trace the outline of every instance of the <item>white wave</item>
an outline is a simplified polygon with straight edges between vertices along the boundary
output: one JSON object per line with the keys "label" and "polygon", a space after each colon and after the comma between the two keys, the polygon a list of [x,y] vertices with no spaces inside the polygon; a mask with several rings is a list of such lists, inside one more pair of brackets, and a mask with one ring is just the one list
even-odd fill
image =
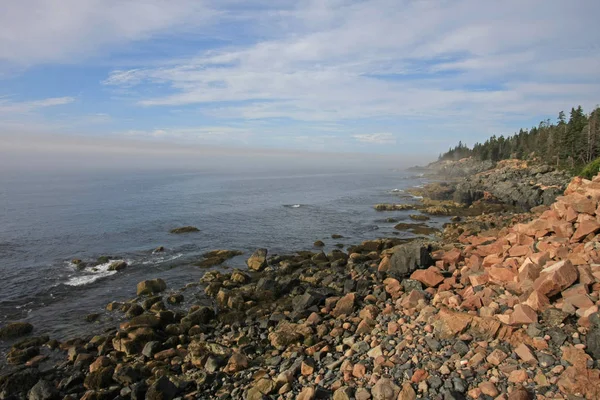
{"label": "white wave", "polygon": [[146,265],[155,264],[172,261],[177,259],[183,256],[183,253],[179,253],[174,255],[165,255],[159,256],[157,255],[161,253],[154,253],[154,257],[145,261],[141,262],[142,265]]}
{"label": "white wave", "polygon": [[299,204],[292,204],[290,205],[284,205],[284,207],[293,208],[299,208],[303,205]]}
{"label": "white wave", "polygon": [[419,196],[413,195],[412,198],[421,200],[422,198],[423,200],[423,196]]}
{"label": "white wave", "polygon": [[81,286],[89,284],[99,279],[107,277],[117,273],[117,271],[110,271],[109,268],[112,263],[120,260],[109,260],[107,263],[94,266],[87,267],[79,271],[82,275],[72,277],[64,283],[65,285],[72,286]]}
{"label": "white wave", "polygon": [[391,192],[394,193],[401,193],[405,191],[401,189],[400,189],[392,189]]}
{"label": "white wave", "polygon": [[299,204],[295,204],[290,207],[294,208],[298,208],[302,206]]}

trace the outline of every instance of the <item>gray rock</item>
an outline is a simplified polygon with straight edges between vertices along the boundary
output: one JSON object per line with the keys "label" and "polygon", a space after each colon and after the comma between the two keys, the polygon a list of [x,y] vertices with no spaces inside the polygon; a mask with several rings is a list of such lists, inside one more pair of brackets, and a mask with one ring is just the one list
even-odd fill
{"label": "gray rock", "polygon": [[47,381],[42,379],[35,384],[30,390],[28,394],[28,400],[50,400],[59,398],[59,394],[55,386]]}
{"label": "gray rock", "polygon": [[403,245],[397,246],[390,260],[389,274],[400,279],[407,276],[419,268],[426,268],[434,264],[434,260],[430,257],[431,245],[423,242],[412,242]]}
{"label": "gray rock", "polygon": [[468,353],[469,349],[468,345],[462,341],[458,340],[454,345],[453,348],[459,355],[463,356]]}
{"label": "gray rock", "polygon": [[147,400],[172,400],[176,396],[177,392],[177,388],[166,376],[161,377],[148,388],[145,398]]}
{"label": "gray rock", "polygon": [[421,282],[416,280],[410,279],[403,279],[401,283],[406,293],[411,293],[413,289],[414,290],[418,290],[419,291],[423,290],[423,286]]}
{"label": "gray rock", "polygon": [[594,360],[600,360],[600,313],[594,313],[589,317],[590,325],[590,329],[587,335],[586,349],[587,353],[591,355]]}

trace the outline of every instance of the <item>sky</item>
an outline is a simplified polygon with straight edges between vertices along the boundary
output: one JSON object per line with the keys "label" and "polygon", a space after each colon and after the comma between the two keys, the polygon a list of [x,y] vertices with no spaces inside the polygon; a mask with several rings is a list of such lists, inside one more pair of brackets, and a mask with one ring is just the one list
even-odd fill
{"label": "sky", "polygon": [[304,0],[3,0],[0,5],[0,136],[22,142],[17,148],[61,149],[47,144],[78,142],[101,147],[98,142],[136,150],[138,143],[195,148],[226,148],[252,152],[275,151],[405,155],[412,161],[433,158],[460,140],[470,145],[494,134],[509,134],[581,104],[587,112],[600,102],[600,2],[596,0],[510,0],[502,1],[462,0]]}

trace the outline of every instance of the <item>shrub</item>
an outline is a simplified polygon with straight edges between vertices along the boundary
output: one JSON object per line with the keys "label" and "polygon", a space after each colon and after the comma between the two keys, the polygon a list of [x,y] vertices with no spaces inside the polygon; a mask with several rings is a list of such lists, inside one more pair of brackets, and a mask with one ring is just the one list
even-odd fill
{"label": "shrub", "polygon": [[595,160],[586,165],[581,171],[580,176],[587,179],[591,179],[597,175],[600,171],[600,158],[599,158]]}

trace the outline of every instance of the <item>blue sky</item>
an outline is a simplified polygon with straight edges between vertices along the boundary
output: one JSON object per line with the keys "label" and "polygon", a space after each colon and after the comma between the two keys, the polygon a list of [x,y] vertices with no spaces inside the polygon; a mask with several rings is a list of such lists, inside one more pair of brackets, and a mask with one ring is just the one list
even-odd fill
{"label": "blue sky", "polygon": [[588,111],[600,102],[600,23],[600,2],[593,0],[562,1],[400,0],[310,0],[306,1],[262,0],[4,0],[0,6],[0,132],[3,136],[64,134],[115,140],[136,140],[213,146],[394,154],[437,154],[460,140],[472,144],[494,134],[508,134],[581,104]]}

